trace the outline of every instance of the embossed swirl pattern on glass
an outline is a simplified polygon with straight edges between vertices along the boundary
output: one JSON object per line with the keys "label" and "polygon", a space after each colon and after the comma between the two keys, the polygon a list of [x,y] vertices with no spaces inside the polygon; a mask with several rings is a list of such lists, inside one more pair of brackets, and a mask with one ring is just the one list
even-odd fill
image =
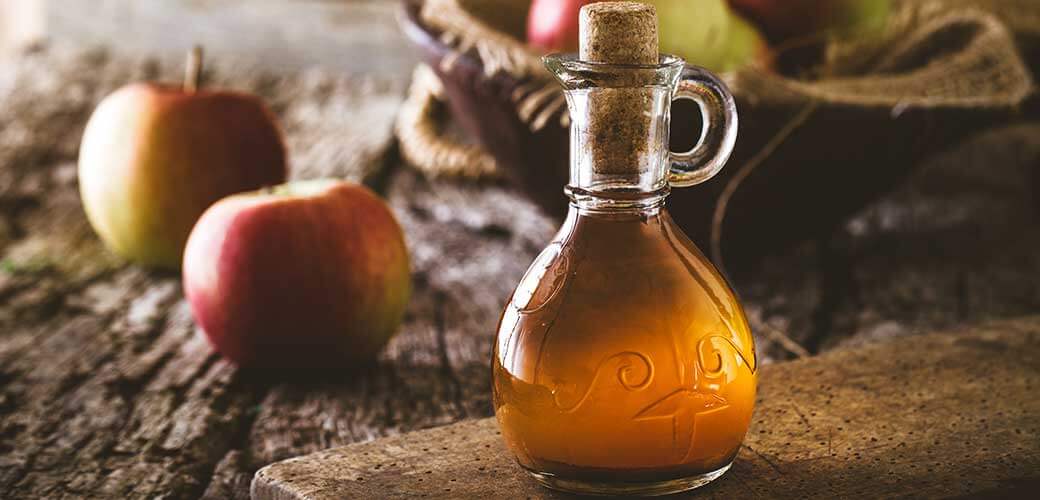
{"label": "embossed swirl pattern on glass", "polygon": [[504,437],[522,465],[535,472],[589,479],[656,481],[714,471],[731,463],[749,426],[755,395],[755,355],[751,336],[740,306],[724,281],[663,210],[643,214],[585,215],[573,210],[555,240],[542,252],[521,282],[503,315],[494,354],[494,401]]}

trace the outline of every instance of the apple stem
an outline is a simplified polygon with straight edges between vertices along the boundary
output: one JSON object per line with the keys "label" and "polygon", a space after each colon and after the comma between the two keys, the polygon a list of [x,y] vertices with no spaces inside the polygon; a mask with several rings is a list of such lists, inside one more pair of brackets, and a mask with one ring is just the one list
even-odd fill
{"label": "apple stem", "polygon": [[203,50],[201,46],[195,45],[189,52],[187,58],[184,85],[184,90],[190,93],[194,93],[200,86],[200,82],[203,68]]}

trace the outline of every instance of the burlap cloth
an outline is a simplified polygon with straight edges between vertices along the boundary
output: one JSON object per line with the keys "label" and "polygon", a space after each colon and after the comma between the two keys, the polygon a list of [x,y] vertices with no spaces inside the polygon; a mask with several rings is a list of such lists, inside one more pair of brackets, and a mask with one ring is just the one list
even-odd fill
{"label": "burlap cloth", "polygon": [[[710,241],[716,260],[720,260],[722,224],[741,226],[734,234],[738,246],[767,237],[773,241],[802,238],[804,231],[776,231],[755,214],[774,203],[785,206],[784,219],[814,217],[820,212],[833,212],[823,223],[858,208],[893,185],[893,180],[914,167],[924,157],[991,123],[1016,117],[1034,89],[1030,68],[1021,54],[1036,55],[1040,46],[1040,0],[907,0],[895,2],[884,30],[875,37],[827,42],[817,63],[788,75],[754,66],[723,76],[737,98],[742,127],[733,161],[695,203],[673,194],[672,211],[698,212],[702,220],[683,225],[702,245]],[[403,155],[416,167],[431,174],[479,178],[500,176],[504,168],[523,171],[528,165],[490,154],[482,146],[461,143],[444,134],[446,114],[441,113],[442,83],[434,72],[444,76],[460,56],[476,57],[489,81],[504,74],[521,82],[510,96],[517,117],[535,134],[548,127],[566,128],[568,120],[562,94],[537,55],[522,43],[529,0],[425,0],[420,17],[453,51],[435,68],[420,67],[396,125]],[[754,202],[728,206],[739,196],[755,198]],[[710,213],[710,229],[704,229],[704,213]],[[798,200],[808,193],[815,195],[813,200]],[[847,181],[854,193],[845,193]]]}

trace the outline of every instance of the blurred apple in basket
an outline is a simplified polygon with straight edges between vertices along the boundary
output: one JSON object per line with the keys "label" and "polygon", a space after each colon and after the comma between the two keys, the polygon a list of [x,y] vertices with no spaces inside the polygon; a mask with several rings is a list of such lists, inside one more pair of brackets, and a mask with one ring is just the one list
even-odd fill
{"label": "blurred apple in basket", "polygon": [[578,18],[581,7],[596,0],[534,0],[531,5],[528,18],[527,37],[527,42],[531,45],[540,49],[547,53],[560,52],[574,52],[578,51],[579,25]]}
{"label": "blurred apple in basket", "polygon": [[[651,0],[644,2],[655,6],[658,14],[660,45],[662,52],[678,55],[690,63],[716,71],[735,70],[757,61],[768,61],[769,49],[764,39],[755,27],[741,17],[723,0]],[[534,0],[528,16],[527,43],[545,52],[572,52],[578,49],[578,17],[581,6],[594,2],[589,0]]]}

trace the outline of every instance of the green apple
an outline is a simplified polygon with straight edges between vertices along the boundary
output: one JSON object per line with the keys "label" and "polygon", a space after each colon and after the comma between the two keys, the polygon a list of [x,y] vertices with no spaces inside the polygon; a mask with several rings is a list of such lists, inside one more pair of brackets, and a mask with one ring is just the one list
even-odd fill
{"label": "green apple", "polygon": [[79,155],[79,186],[84,209],[95,231],[111,250],[125,257],[149,266],[174,269],[179,268],[185,243],[196,220],[211,204],[228,195],[284,182],[287,176],[286,153],[281,134],[272,114],[259,97],[244,93],[196,88],[197,66],[184,87],[141,82],[125,86],[104,99],[91,116],[84,132]]}
{"label": "green apple", "polygon": [[650,0],[646,2],[656,7],[659,23],[660,51],[683,57],[688,63],[704,67],[712,71],[721,72],[736,70],[758,61],[765,61],[769,51],[767,43],[756,28],[731,9],[725,0]]}
{"label": "green apple", "polygon": [[832,12],[832,32],[840,36],[847,36],[868,35],[880,31],[885,25],[890,13],[891,7],[889,0],[844,0],[835,3]]}

